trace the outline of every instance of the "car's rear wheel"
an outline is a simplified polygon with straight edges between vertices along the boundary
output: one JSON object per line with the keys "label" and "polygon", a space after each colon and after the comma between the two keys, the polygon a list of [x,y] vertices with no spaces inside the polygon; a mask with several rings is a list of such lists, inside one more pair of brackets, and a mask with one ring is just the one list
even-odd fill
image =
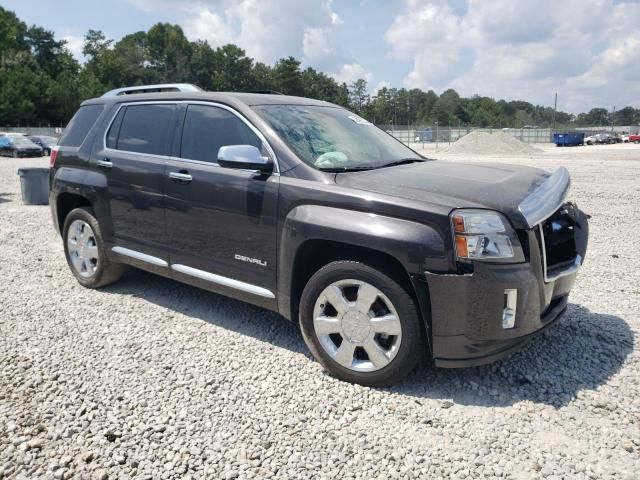
{"label": "car's rear wheel", "polygon": [[385,386],[399,381],[411,371],[423,354],[425,348],[423,331],[416,305],[412,297],[398,281],[385,273],[361,262],[349,261],[337,261],[327,265],[314,274],[305,287],[300,304],[300,325],[306,343],[313,355],[326,370],[339,379],[368,386]]}
{"label": "car's rear wheel", "polygon": [[72,272],[80,284],[88,288],[98,288],[112,283],[118,280],[124,271],[124,265],[110,261],[106,255],[99,225],[92,211],[87,208],[76,208],[69,213],[64,221],[63,233],[64,245],[67,262]]}

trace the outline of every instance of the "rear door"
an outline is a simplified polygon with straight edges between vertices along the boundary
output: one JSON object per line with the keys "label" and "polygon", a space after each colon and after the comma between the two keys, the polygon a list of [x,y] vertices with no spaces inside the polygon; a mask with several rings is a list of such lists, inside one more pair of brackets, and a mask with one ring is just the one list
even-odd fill
{"label": "rear door", "polygon": [[140,260],[161,266],[167,266],[164,208],[164,182],[165,164],[170,153],[176,127],[177,107],[175,103],[160,102],[122,105],[115,116],[93,159],[94,167],[102,170],[107,178],[110,215],[116,252]]}
{"label": "rear door", "polygon": [[178,157],[168,160],[166,183],[166,203],[167,235],[170,248],[170,261],[173,275],[178,279],[198,284],[194,279],[199,279],[205,287],[258,304],[271,301],[274,296],[276,276],[276,218],[279,178],[277,174],[265,175],[254,171],[225,168],[217,165],[217,154],[220,147],[227,145],[252,145],[262,149],[263,155],[274,156],[261,134],[234,110],[221,105],[189,104],[185,114]]}

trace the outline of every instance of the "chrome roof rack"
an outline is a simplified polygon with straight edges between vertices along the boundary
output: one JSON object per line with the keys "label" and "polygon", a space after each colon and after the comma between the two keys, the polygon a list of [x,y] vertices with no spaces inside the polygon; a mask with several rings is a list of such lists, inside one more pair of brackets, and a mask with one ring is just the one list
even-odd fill
{"label": "chrome roof rack", "polygon": [[146,85],[125,87],[111,90],[103,94],[101,98],[108,97],[112,97],[122,95],[145,93],[176,92],[199,92],[203,90],[196,85],[184,83],[177,83],[173,84],[164,84]]}

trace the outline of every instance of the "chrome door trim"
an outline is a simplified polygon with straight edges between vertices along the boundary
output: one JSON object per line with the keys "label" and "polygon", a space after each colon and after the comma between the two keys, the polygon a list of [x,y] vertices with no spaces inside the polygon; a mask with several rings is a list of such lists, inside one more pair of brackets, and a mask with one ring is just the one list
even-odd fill
{"label": "chrome door trim", "polygon": [[184,274],[224,286],[249,293],[266,298],[275,298],[275,295],[269,290],[258,286],[233,279],[208,272],[183,265],[179,264],[172,264],[171,269],[177,272]]}
{"label": "chrome door trim", "polygon": [[156,257],[133,250],[123,247],[118,246],[114,246],[111,250],[115,253],[139,260],[156,266],[168,268],[168,263],[160,258]]}
{"label": "chrome door trim", "polygon": [[529,228],[533,228],[551,216],[562,204],[570,187],[570,175],[566,168],[561,167],[556,170],[528,196],[518,205],[518,209],[525,219]]}
{"label": "chrome door trim", "polygon": [[107,136],[110,129],[118,114],[122,108],[131,105],[144,105],[167,104],[177,105],[181,104],[192,105],[201,105],[217,107],[228,111],[237,117],[251,129],[255,133],[265,146],[274,163],[274,170],[272,175],[279,176],[280,172],[278,160],[275,152],[266,138],[254,125],[239,112],[231,107],[214,101],[191,100],[186,100],[164,101],[160,100],[158,101],[126,102],[120,103],[104,131],[102,140],[103,144],[103,150],[107,152],[118,152],[167,160],[177,160],[198,163],[215,166],[222,168],[219,164],[212,162],[206,162],[167,155],[160,155],[136,152],[124,150],[107,148]]}

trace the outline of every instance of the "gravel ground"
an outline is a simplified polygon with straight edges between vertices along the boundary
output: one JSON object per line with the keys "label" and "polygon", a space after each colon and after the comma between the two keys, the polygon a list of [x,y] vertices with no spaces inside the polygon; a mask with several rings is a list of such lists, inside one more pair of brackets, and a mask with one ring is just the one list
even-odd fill
{"label": "gravel ground", "polygon": [[[21,205],[17,167],[46,164],[46,160],[0,158],[0,478],[470,478],[638,478],[640,470],[640,298],[638,285],[640,265],[635,245],[640,199],[640,146],[618,145],[545,150],[534,157],[493,159],[552,168],[559,163],[568,166],[574,178],[573,196],[591,216],[591,246],[565,318],[512,357],[489,366],[459,370],[438,370],[422,364],[404,383],[389,389],[363,388],[332,379],[311,359],[295,326],[274,314],[142,272],[132,270],[118,284],[96,292],[79,287],[64,263],[62,242],[53,230],[48,207]],[[431,147],[428,155],[462,159]]]}

